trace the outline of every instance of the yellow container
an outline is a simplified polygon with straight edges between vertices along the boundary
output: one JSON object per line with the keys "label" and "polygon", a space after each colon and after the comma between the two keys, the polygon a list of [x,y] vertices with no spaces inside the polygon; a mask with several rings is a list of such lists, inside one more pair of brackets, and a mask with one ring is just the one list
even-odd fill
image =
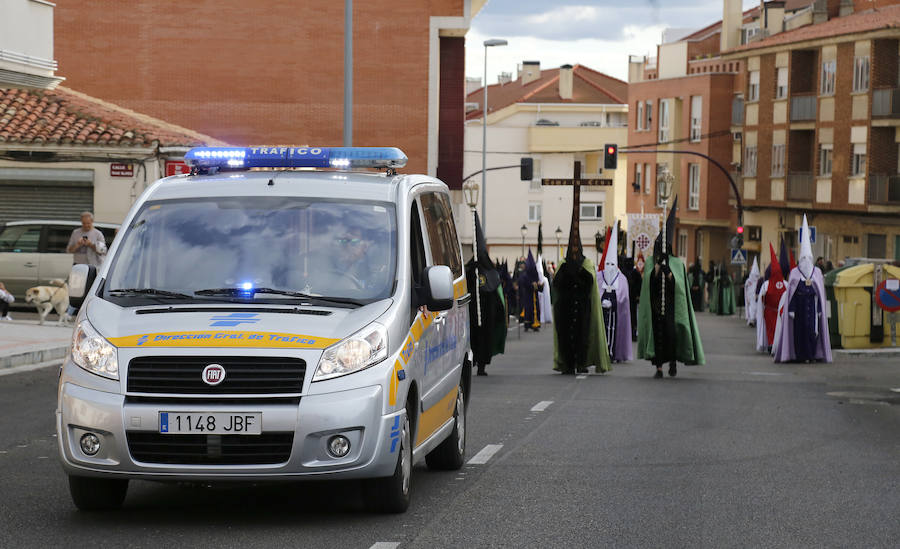
{"label": "yellow container", "polygon": [[[834,284],[835,298],[838,304],[838,319],[842,348],[849,349],[886,347],[891,345],[890,328],[889,322],[890,315],[879,309],[884,330],[884,337],[881,343],[870,342],[870,336],[872,321],[872,307],[877,307],[873,301],[874,264],[869,263],[848,268],[837,274]],[[882,265],[882,280],[890,278],[900,278],[900,268],[889,265]]]}

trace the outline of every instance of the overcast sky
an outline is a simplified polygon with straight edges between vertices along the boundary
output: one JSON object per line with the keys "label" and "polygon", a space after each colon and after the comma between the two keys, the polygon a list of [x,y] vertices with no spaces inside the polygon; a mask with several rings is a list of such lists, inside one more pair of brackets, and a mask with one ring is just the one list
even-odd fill
{"label": "overcast sky", "polygon": [[[628,55],[654,55],[663,30],[668,28],[697,30],[722,19],[723,0],[488,0],[487,4],[474,19],[466,38],[466,76],[484,77],[484,40],[491,38],[508,39],[508,46],[488,48],[488,82],[495,83],[500,72],[510,72],[515,79],[517,66],[524,60],[540,61],[542,69],[558,67],[563,64],[581,64],[623,80],[627,80]],[[744,10],[759,4],[759,0],[743,0]]]}

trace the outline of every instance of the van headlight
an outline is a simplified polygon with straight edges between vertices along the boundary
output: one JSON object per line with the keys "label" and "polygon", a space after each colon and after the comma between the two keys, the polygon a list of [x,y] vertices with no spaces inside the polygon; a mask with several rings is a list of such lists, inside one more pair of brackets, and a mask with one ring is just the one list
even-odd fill
{"label": "van headlight", "polygon": [[96,331],[86,319],[77,325],[73,335],[71,356],[74,362],[87,371],[105,377],[118,380],[119,376],[117,357],[117,348],[111,344]]}
{"label": "van headlight", "polygon": [[364,329],[354,334],[325,350],[318,363],[316,371],[313,377],[314,382],[341,376],[368,368],[387,358],[387,330],[379,324],[371,324]]}

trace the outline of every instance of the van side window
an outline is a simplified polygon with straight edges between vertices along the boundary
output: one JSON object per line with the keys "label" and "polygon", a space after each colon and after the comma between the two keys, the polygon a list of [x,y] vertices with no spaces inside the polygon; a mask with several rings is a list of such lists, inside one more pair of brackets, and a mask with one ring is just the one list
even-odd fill
{"label": "van side window", "polygon": [[434,263],[438,265],[445,265],[450,267],[455,279],[462,276],[462,266],[460,258],[460,250],[453,220],[449,199],[442,193],[427,193],[422,196],[421,200],[429,239],[429,243]]}
{"label": "van side window", "polygon": [[6,227],[0,235],[0,252],[30,253],[34,253],[38,252],[41,230],[41,226],[22,225]]}
{"label": "van side window", "polygon": [[66,249],[68,244],[69,239],[73,230],[73,227],[60,226],[51,226],[47,228],[47,237],[44,251],[48,253],[66,253]]}
{"label": "van side window", "polygon": [[412,280],[412,289],[410,324],[414,321],[418,308],[418,298],[416,289],[421,285],[422,279],[422,274],[426,266],[426,257],[425,253],[420,219],[417,204],[414,202],[411,208],[410,215],[410,249]]}

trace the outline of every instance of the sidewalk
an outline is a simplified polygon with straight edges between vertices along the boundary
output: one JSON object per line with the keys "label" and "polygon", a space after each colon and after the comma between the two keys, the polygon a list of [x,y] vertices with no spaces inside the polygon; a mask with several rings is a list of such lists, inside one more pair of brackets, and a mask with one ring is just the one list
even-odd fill
{"label": "sidewalk", "polygon": [[0,321],[0,372],[6,369],[21,366],[51,363],[63,359],[71,341],[73,326],[58,326],[55,321],[45,323],[42,327],[37,321],[22,320],[14,321]]}

